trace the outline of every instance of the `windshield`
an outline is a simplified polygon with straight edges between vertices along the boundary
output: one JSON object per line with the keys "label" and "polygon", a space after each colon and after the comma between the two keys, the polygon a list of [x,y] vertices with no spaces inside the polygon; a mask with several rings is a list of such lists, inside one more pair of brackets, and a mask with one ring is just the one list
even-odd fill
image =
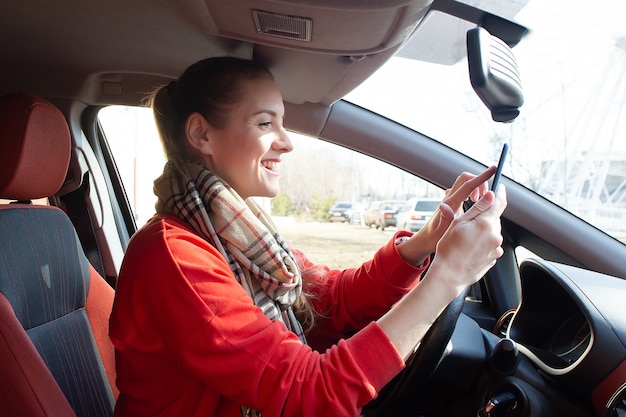
{"label": "windshield", "polygon": [[[525,102],[517,119],[511,124],[496,123],[470,86],[466,58],[452,65],[442,65],[401,57],[394,57],[361,86],[345,98],[350,101],[395,120],[454,148],[487,165],[494,164],[504,141],[510,143],[510,153],[503,170],[504,174],[622,241],[626,241],[626,23],[626,3],[622,0],[601,0],[590,10],[588,3],[578,0],[529,0],[527,5],[513,19],[531,31],[513,50],[520,68],[524,90]],[[410,56],[412,51],[402,51],[399,56]]]}

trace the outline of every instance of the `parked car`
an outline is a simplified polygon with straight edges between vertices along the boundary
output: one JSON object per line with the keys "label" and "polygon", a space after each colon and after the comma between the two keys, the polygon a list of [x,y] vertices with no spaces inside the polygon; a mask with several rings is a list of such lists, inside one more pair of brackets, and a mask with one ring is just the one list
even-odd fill
{"label": "parked car", "polygon": [[398,228],[415,232],[419,231],[427,222],[437,208],[441,201],[440,199],[418,198],[414,198],[407,201],[405,205],[399,210],[397,217],[397,222]]}
{"label": "parked car", "polygon": [[364,213],[364,225],[371,228],[373,226],[375,226],[378,218],[379,207],[382,201],[372,201]]}
{"label": "parked car", "polygon": [[331,222],[339,221],[342,222],[347,222],[351,224],[360,224],[362,221],[363,211],[363,205],[357,202],[338,202],[334,204],[328,212],[328,220]]}
{"label": "parked car", "polygon": [[[0,416],[111,416],[117,396],[114,355],[108,336],[108,320],[121,263],[130,238],[142,224],[134,220],[144,207],[153,212],[151,168],[162,169],[161,149],[152,124],[135,124],[146,113],[145,94],[176,79],[187,66],[207,56],[233,55],[263,61],[272,71],[286,103],[285,127],[295,134],[353,151],[353,156],[336,160],[332,150],[305,155],[315,171],[303,176],[322,189],[330,179],[346,180],[337,187],[354,187],[356,195],[368,195],[368,187],[397,187],[406,193],[448,189],[461,172],[478,173],[495,163],[503,141],[511,144],[501,183],[506,187],[508,206],[501,219],[504,255],[469,292],[446,309],[399,378],[398,390],[384,391],[361,411],[365,417],[406,416],[442,417],[507,416],[552,417],[609,417],[626,415],[626,140],[626,33],[624,0],[470,0],[306,1],[136,0],[3,0],[0,4],[0,197],[18,203],[0,205],[0,371]],[[524,88],[523,102],[512,85],[491,73],[481,81],[469,72],[468,32],[479,27],[495,36],[469,45],[500,49],[510,79]],[[23,120],[14,115],[33,110],[41,124],[32,132],[36,146],[22,146]],[[379,164],[347,166],[361,154],[375,158]],[[412,176],[405,182],[387,174],[390,165]],[[27,99],[7,104],[7,93],[28,93]],[[295,168],[291,179],[307,192],[300,178],[304,165]],[[507,106],[493,106],[493,98],[509,101]],[[44,205],[24,204],[43,196]],[[34,158],[21,165],[23,151]],[[470,53],[471,63],[485,55]],[[360,376],[358,368],[350,377],[355,382]]]}
{"label": "parked car", "polygon": [[376,228],[379,228],[384,231],[388,227],[395,227],[397,214],[400,209],[405,203],[405,201],[395,200],[388,200],[380,203],[378,210],[378,213],[376,221]]}

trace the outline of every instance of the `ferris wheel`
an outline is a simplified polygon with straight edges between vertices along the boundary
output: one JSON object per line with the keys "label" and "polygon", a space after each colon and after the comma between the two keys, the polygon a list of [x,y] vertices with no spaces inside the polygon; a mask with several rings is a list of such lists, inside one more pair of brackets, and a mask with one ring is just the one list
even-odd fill
{"label": "ferris wheel", "polygon": [[[544,54],[538,56],[536,43],[527,49],[536,52],[527,75],[531,78],[542,76],[541,90],[533,91],[532,83],[525,83],[530,89],[522,116],[543,119],[542,123],[532,122],[536,130],[523,134],[541,141],[544,148],[546,143],[552,144],[551,149],[539,157],[539,167],[535,174],[535,186],[574,213],[610,228],[626,228],[626,27],[621,16],[596,16],[595,20],[584,14],[584,7],[578,7],[568,2],[568,15],[564,19],[586,19],[588,30],[552,34],[553,44],[549,42],[550,37],[542,36]],[[619,0],[609,0],[626,7]],[[519,46],[523,58],[524,46]],[[522,122],[522,129],[528,129],[527,125]]]}

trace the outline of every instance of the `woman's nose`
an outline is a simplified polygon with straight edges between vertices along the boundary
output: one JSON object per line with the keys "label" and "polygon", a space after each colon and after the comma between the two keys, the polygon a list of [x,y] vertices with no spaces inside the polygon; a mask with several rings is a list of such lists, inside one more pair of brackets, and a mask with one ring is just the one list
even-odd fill
{"label": "woman's nose", "polygon": [[281,126],[278,133],[278,137],[275,143],[278,149],[282,150],[284,152],[291,152],[293,149],[293,143],[290,138],[288,132]]}

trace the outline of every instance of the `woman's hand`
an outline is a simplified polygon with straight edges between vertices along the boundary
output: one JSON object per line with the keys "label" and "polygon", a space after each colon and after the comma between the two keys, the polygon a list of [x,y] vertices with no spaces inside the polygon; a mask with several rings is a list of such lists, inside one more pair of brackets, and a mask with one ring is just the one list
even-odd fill
{"label": "woman's hand", "polygon": [[[506,207],[506,191],[503,184],[500,184],[496,194],[488,190],[468,211],[457,216],[449,225],[436,246],[436,255],[423,280],[386,314],[377,321],[395,346],[402,357],[407,358],[432,324],[450,302],[459,295],[464,288],[478,281],[495,263],[503,253],[500,217]],[[401,247],[409,243],[407,240]],[[447,206],[452,213],[452,208]]]}
{"label": "woman's hand", "polygon": [[463,202],[470,199],[476,203],[488,190],[487,180],[494,174],[496,169],[493,165],[478,176],[465,172],[459,175],[450,189],[446,190],[444,198],[438,208],[422,229],[412,236],[409,240],[398,247],[398,251],[404,260],[414,265],[422,263],[430,254],[434,252],[437,244],[455,218],[463,213]]}
{"label": "woman's hand", "polygon": [[430,267],[438,270],[439,279],[445,280],[453,286],[457,287],[459,292],[465,287],[474,283],[488,271],[503,254],[500,216],[506,207],[506,191],[503,185],[498,186],[497,195],[490,191],[485,194],[466,212],[456,217],[437,244],[435,259]]}

